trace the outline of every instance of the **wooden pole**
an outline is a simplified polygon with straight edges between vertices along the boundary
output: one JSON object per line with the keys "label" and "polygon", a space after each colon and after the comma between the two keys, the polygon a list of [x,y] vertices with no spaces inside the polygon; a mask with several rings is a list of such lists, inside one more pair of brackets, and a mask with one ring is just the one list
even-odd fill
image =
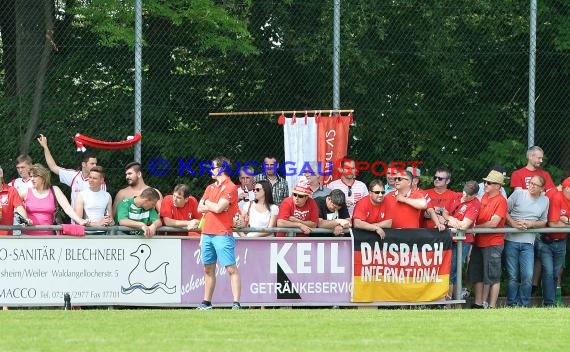
{"label": "wooden pole", "polygon": [[297,114],[297,116],[302,116],[306,113],[311,115],[315,115],[318,113],[325,113],[329,112],[332,116],[332,113],[352,113],[355,111],[351,109],[313,109],[311,110],[292,110],[270,111],[260,111],[238,112],[217,112],[209,113],[209,116],[217,117],[228,116],[238,116],[261,115],[289,114]]}

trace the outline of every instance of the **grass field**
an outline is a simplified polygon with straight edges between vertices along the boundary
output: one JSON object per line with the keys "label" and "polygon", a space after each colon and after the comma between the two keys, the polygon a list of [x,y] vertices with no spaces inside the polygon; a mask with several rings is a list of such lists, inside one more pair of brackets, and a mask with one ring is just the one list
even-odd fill
{"label": "grass field", "polygon": [[277,309],[250,309],[239,311],[223,309],[209,311],[181,310],[85,310],[73,311],[51,310],[13,310],[0,312],[0,324],[2,332],[0,351],[236,351],[454,351],[567,351],[570,345],[570,308],[553,309],[441,310]]}

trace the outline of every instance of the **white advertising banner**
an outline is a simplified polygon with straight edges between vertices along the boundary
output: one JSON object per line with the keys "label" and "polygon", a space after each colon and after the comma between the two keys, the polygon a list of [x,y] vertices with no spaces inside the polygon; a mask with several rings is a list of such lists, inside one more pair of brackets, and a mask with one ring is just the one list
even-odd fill
{"label": "white advertising banner", "polygon": [[181,268],[181,239],[113,239],[107,238],[58,239],[40,238],[0,238],[0,305],[63,305],[65,293],[69,293],[72,305],[90,305],[179,304],[181,300],[180,288]]}

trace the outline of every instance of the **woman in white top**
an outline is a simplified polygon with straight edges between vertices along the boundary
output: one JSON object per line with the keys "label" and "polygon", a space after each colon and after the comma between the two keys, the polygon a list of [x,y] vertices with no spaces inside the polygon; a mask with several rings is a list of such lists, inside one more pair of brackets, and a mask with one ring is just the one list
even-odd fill
{"label": "woman in white top", "polygon": [[[271,185],[267,180],[262,180],[254,184],[254,190],[255,198],[248,207],[246,214],[244,214],[245,222],[248,227],[264,228],[275,227],[279,208],[274,204]],[[242,233],[242,236],[249,237],[258,237],[273,236],[275,233],[263,232],[251,232],[247,233]]]}

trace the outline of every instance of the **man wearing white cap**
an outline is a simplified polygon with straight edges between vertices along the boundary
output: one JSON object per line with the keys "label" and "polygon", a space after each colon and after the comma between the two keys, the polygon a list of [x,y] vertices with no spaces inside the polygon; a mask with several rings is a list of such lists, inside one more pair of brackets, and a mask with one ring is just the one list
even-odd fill
{"label": "man wearing white cap", "polygon": [[[277,227],[292,228],[297,228],[303,231],[303,233],[297,233],[296,237],[306,237],[311,233],[311,229],[317,227],[319,219],[319,211],[316,203],[314,199],[309,196],[312,194],[308,179],[302,175],[298,180],[293,190],[292,195],[284,199],[280,206],[277,221]],[[285,233],[277,233],[275,237],[284,237]]]}

